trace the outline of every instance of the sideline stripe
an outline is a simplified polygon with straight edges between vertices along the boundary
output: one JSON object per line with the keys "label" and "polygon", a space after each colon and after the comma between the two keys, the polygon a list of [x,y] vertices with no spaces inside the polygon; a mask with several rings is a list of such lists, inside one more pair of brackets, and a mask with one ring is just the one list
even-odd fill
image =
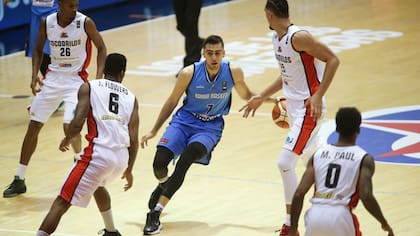
{"label": "sideline stripe", "polygon": [[[27,234],[35,235],[36,233],[36,231],[20,230],[6,229],[0,228],[0,232],[16,233]],[[74,234],[58,233],[54,233],[54,235],[59,236],[79,236],[81,235]]]}
{"label": "sideline stripe", "polygon": [[19,99],[28,99],[32,97],[31,95],[18,95],[4,94],[0,94],[0,98],[4,98]]}

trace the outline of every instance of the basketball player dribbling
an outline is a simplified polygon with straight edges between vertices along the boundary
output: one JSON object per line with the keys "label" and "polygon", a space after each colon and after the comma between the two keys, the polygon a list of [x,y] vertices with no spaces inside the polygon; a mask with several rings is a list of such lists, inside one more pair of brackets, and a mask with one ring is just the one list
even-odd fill
{"label": "basketball player dribbling", "polygon": [[290,227],[290,208],[293,195],[298,183],[298,179],[295,169],[297,161],[300,156],[307,155],[313,150],[317,141],[317,134],[326,110],[324,95],[333,79],[335,73],[339,65],[339,60],[332,50],[316,39],[308,32],[294,25],[289,18],[289,8],[287,0],[267,0],[265,7],[266,18],[270,29],[275,31],[272,38],[275,56],[279,65],[281,75],[270,85],[258,95],[251,98],[243,108],[245,118],[254,114],[256,109],[261,105],[264,99],[283,89],[283,95],[287,100],[286,108],[288,113],[290,128],[287,139],[280,154],[277,164],[282,177],[286,209],[286,216],[285,221],[280,232],[280,236],[286,235]]}

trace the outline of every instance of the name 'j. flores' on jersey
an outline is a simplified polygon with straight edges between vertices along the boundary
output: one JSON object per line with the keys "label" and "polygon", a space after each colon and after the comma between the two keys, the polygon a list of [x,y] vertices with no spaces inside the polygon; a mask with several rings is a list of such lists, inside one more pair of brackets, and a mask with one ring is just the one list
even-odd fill
{"label": "name 'j. flores' on jersey", "polygon": [[228,61],[222,60],[219,72],[213,81],[210,80],[206,67],[205,61],[198,62],[194,64],[194,74],[186,93],[188,94],[184,98],[182,109],[189,112],[197,118],[204,121],[210,121],[222,116],[228,114],[231,106],[231,91],[234,85],[234,84]]}
{"label": "name 'j. flores' on jersey", "polygon": [[50,42],[51,54],[51,63],[49,66],[49,70],[70,73],[77,73],[85,70],[89,64],[91,56],[91,42],[85,31],[85,26],[86,16],[79,12],[77,12],[75,18],[69,25],[62,27],[57,23],[57,13],[49,15],[46,20],[47,36]]}
{"label": "name 'j. flores' on jersey", "polygon": [[323,63],[307,53],[302,51],[296,51],[292,44],[292,38],[297,31],[301,31],[301,29],[295,25],[291,25],[288,29],[287,33],[279,37],[275,32],[272,39],[275,55],[280,70],[283,83],[283,93],[286,98],[292,100],[304,100],[311,96],[316,92],[323,77],[324,69],[324,65]]}

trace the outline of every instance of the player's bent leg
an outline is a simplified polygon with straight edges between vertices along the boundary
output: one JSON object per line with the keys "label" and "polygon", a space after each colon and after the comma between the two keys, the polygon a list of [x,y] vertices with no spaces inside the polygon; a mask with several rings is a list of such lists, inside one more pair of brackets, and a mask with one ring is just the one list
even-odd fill
{"label": "player's bent leg", "polygon": [[109,193],[105,187],[98,187],[96,191],[94,193],[94,197],[99,210],[102,216],[104,222],[105,228],[98,232],[98,234],[102,234],[104,236],[119,236],[121,235],[116,228],[114,222],[111,207],[111,197]]}
{"label": "player's bent leg", "polygon": [[[285,201],[286,209],[286,219],[280,231],[280,236],[287,235],[290,228],[290,220],[291,204],[294,193],[298,185],[298,180],[297,175],[295,169],[298,158],[297,154],[289,150],[283,148],[278,160],[277,165],[281,174],[283,183]],[[299,235],[299,233],[296,234]]]}
{"label": "player's bent leg", "polygon": [[[174,172],[165,184],[161,194],[161,199],[166,199],[165,203],[162,203],[164,206],[178,189],[179,189],[183,182],[187,171],[193,162],[201,158],[207,154],[207,149],[202,143],[194,142],[187,146],[187,147],[181,155],[176,165]],[[156,206],[157,209],[152,209],[147,215],[146,223],[143,231],[144,235],[152,235],[160,233],[163,226],[159,219],[161,212],[162,208],[158,209],[160,206]]]}
{"label": "player's bent leg", "polygon": [[72,205],[68,202],[67,202],[59,196],[58,196],[53,203],[48,213],[44,219],[39,229],[41,231],[43,231],[49,234],[52,234],[56,229],[58,225],[61,218],[70,207]]}
{"label": "player's bent leg", "polygon": [[21,149],[20,164],[27,165],[28,165],[32,155],[34,152],[37,146],[38,139],[39,133],[42,128],[44,124],[40,122],[32,120],[31,120],[28,126],[28,127]]}
{"label": "player's bent leg", "polygon": [[109,210],[111,207],[111,199],[110,195],[106,189],[107,188],[101,187],[99,187],[95,190],[94,195],[95,201],[100,212],[103,212]]}
{"label": "player's bent leg", "polygon": [[162,194],[170,199],[173,195],[181,186],[184,180],[187,171],[194,161],[199,160],[207,154],[207,150],[205,146],[198,142],[194,142],[187,146],[187,147],[180,156],[173,173],[165,185],[166,187]]}
{"label": "player's bent leg", "polygon": [[157,149],[153,163],[153,169],[155,177],[162,183],[162,182],[166,182],[168,174],[168,169],[167,167],[171,160],[173,159],[174,155],[172,151],[166,147],[160,146],[158,146]]}
{"label": "player's bent leg", "polygon": [[157,149],[154,160],[153,165],[154,174],[157,179],[158,179],[159,183],[154,190],[151,195],[149,199],[148,206],[150,210],[153,210],[159,199],[160,195],[161,195],[164,188],[164,184],[165,184],[168,178],[168,169],[167,167],[170,162],[173,158],[174,155],[172,151],[167,148],[162,146],[158,146]]}
{"label": "player's bent leg", "polygon": [[289,150],[285,149],[283,149],[278,160],[277,164],[282,177],[284,187],[285,199],[286,204],[291,204],[291,203],[293,196],[298,184],[298,180],[297,175],[295,169],[298,158],[298,156],[293,152]]}

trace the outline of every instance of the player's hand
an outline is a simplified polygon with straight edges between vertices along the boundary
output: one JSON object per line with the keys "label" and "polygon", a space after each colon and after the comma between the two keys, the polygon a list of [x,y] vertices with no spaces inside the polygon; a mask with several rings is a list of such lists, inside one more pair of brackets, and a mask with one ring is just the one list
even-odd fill
{"label": "player's hand", "polygon": [[126,169],[121,178],[122,179],[124,179],[125,178],[127,182],[124,186],[124,191],[126,191],[132,187],[133,183],[133,176],[131,171],[127,169]]}
{"label": "player's hand", "polygon": [[322,97],[318,97],[316,94],[311,97],[307,99],[305,103],[305,107],[311,106],[310,107],[310,115],[314,121],[318,120],[318,118],[320,118],[322,114]]}
{"label": "player's hand", "polygon": [[65,137],[61,142],[59,148],[60,151],[64,152],[68,150],[69,150],[70,141],[71,140]]}
{"label": "player's hand", "polygon": [[142,148],[144,148],[148,145],[147,141],[155,136],[155,133],[151,132],[149,132],[149,133],[145,135],[141,138],[141,142],[140,144]]}
{"label": "player's hand", "polygon": [[30,86],[32,91],[33,96],[34,95],[40,91],[41,91],[41,86],[42,88],[43,83],[39,77],[37,76],[33,77],[32,78]]}
{"label": "player's hand", "polygon": [[258,108],[264,101],[262,97],[259,95],[255,95],[248,100],[246,105],[245,105],[238,111],[240,112],[244,111],[243,115],[242,117],[246,118],[251,114],[252,118],[253,116],[254,118],[255,112]]}

